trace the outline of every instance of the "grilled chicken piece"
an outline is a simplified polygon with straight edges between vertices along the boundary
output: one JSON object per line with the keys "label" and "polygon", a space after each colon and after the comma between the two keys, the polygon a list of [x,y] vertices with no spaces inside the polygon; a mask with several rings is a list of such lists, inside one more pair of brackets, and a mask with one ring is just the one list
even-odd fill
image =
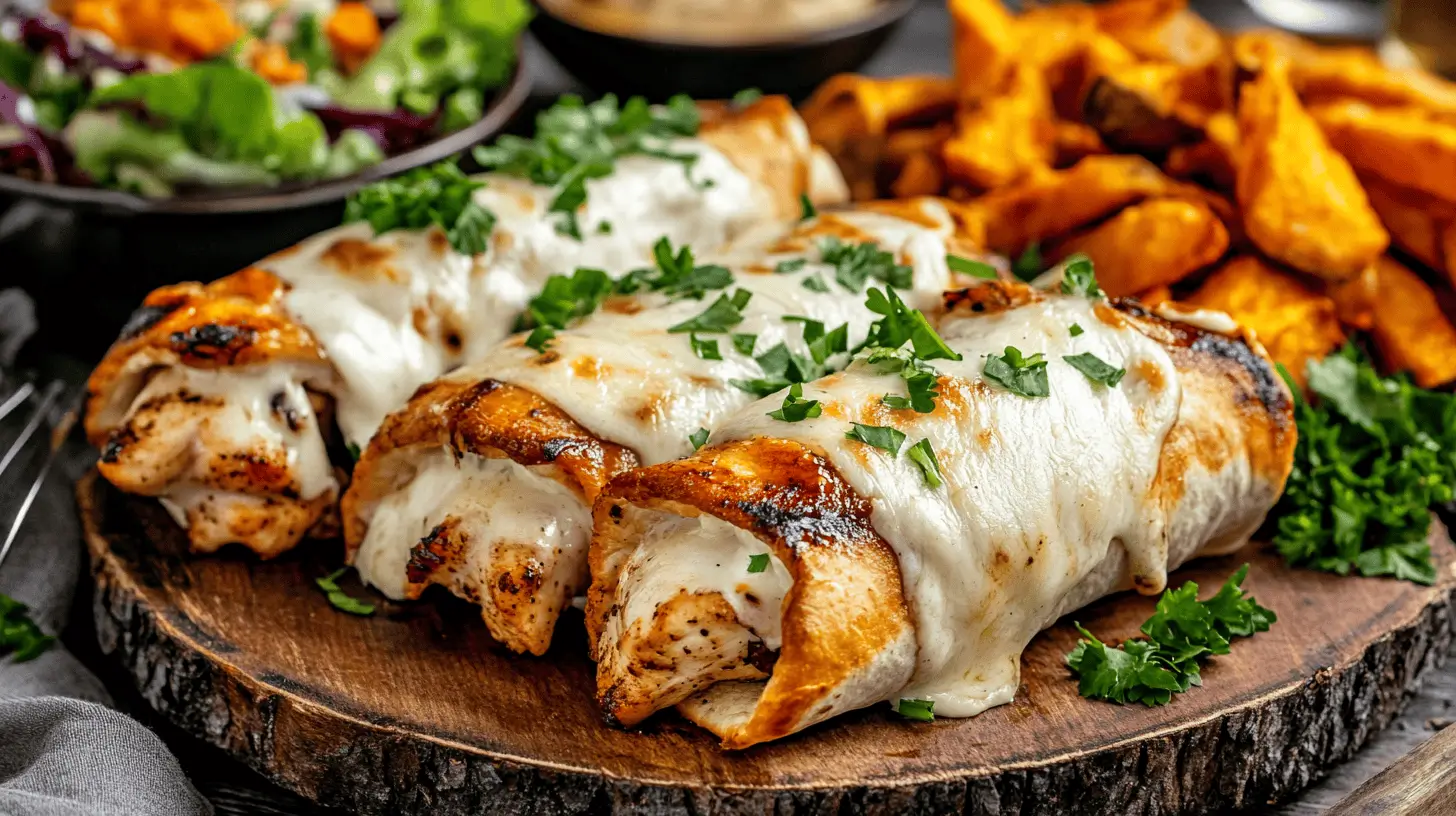
{"label": "grilled chicken piece", "polygon": [[[1010,700],[1019,683],[1019,655],[1034,635],[1065,613],[1121,588],[1159,593],[1170,570],[1194,556],[1228,553],[1246,542],[1277,498],[1291,466],[1295,436],[1291,398],[1262,348],[1223,315],[1187,312],[1046,293],[1021,284],[992,282],[948,295],[940,332],[961,361],[936,360],[940,395],[932,414],[890,409],[879,398],[900,388],[895,379],[859,365],[806,386],[804,396],[822,403],[823,415],[790,424],[765,417],[768,401],[749,406],[714,430],[714,444],[682,460],[629,471],[610,482],[596,501],[587,620],[598,666],[598,698],[608,718],[629,726],[672,704],[734,749],[777,739],[849,710],[901,698],[931,699],[939,716],[970,716]],[[1049,397],[1014,395],[983,376],[987,355],[1001,356],[1006,345],[1048,356]],[[850,421],[903,430],[906,447],[929,439],[943,483],[935,487],[905,450],[895,455],[845,436]],[[674,608],[682,597],[724,601],[732,613],[696,630]],[[1127,373],[1115,387],[1092,381],[1063,358],[1088,352]],[[711,661],[687,660],[677,644],[706,631],[731,652]],[[768,674],[767,682],[748,682],[751,666]]]}
{"label": "grilled chicken piece", "polygon": [[[738,384],[765,376],[758,362],[724,332],[706,332],[695,339],[712,343],[716,354],[699,354],[688,334],[671,330],[701,313],[722,293],[709,291],[701,301],[647,293],[608,299],[599,310],[555,336],[544,354],[524,346],[522,336],[507,341],[484,362],[463,368],[422,392],[390,420],[365,453],[343,506],[349,552],[362,577],[392,598],[415,598],[431,582],[481,606],[492,635],[513,648],[538,654],[546,649],[559,610],[585,586],[591,503],[608,479],[633,467],[674,459],[692,451],[691,437],[754,399]],[[785,230],[753,257],[734,255],[731,290],[753,293],[732,333],[751,339],[760,358],[777,347],[808,359],[805,318],[822,322],[822,332],[846,326],[845,348],[859,344],[876,315],[865,306],[864,287],[835,281],[837,267],[822,262],[819,242],[829,236],[847,244],[874,242],[910,268],[915,288],[904,296],[935,304],[951,279],[945,260],[948,251],[968,252],[956,243],[957,226],[941,202],[923,201],[828,214]]]}
{"label": "grilled chicken piece", "polygon": [[[709,250],[756,233],[759,223],[797,216],[801,194],[828,205],[844,200],[845,190],[830,162],[810,144],[804,125],[784,99],[768,98],[742,108],[706,104],[699,138],[674,140],[672,152],[697,156],[693,163],[642,155],[624,157],[610,175],[587,182],[588,202],[575,213],[584,230],[580,239],[563,234],[551,205],[557,191],[502,174],[490,174],[474,198],[496,218],[486,251],[476,256],[459,253],[439,227],[374,234],[369,223],[354,223],[320,234],[217,283],[168,286],[153,293],[92,376],[88,431],[103,452],[102,474],[125,490],[159,498],[188,530],[194,549],[209,551],[233,540],[269,556],[294,546],[306,534],[330,534],[339,486],[325,451],[335,417],[346,445],[364,448],[387,414],[403,405],[418,386],[469,360],[486,356],[507,333],[516,315],[551,274],[587,265],[619,274],[648,260],[659,237]],[[523,579],[536,567],[518,548],[515,552]]]}
{"label": "grilled chicken piece", "polygon": [[190,534],[193,549],[210,552],[229,542],[240,542],[266,557],[285,551],[307,532],[327,533],[336,529],[339,484],[324,448],[334,374],[313,338],[280,307],[285,285],[270,273],[251,268],[208,285],[182,284],[157,290],[148,297],[89,381],[86,426],[89,439],[102,450],[98,467],[103,476],[126,492],[158,497]]}

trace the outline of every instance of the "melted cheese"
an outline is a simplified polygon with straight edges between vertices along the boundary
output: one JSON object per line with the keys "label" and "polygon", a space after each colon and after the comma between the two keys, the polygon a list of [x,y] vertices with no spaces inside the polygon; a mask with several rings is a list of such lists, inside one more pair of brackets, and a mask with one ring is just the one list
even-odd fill
{"label": "melted cheese", "polygon": [[[208,487],[213,475],[207,471],[215,455],[232,453],[260,455],[273,462],[281,458],[299,498],[309,500],[338,489],[316,416],[302,382],[305,375],[284,364],[215,371],[183,367],[165,368],[152,377],[134,400],[127,419],[168,396],[185,395],[201,419],[196,425],[172,421],[167,428],[156,429],[157,434],[187,434],[186,455],[193,464],[187,479],[167,483],[162,496],[169,500],[162,502],[182,526],[187,526],[187,511],[233,493]],[[293,420],[274,408],[286,405]],[[165,468],[170,462],[157,462]]]}
{"label": "melted cheese", "polygon": [[[561,407],[596,436],[634,450],[646,465],[682,457],[693,450],[687,438],[701,427],[710,428],[753,398],[731,382],[764,376],[754,357],[736,351],[729,333],[701,334],[699,339],[716,341],[721,360],[699,359],[686,333],[669,333],[669,329],[703,312],[722,292],[709,292],[703,300],[670,300],[660,295],[646,295],[606,306],[576,326],[557,334],[546,357],[517,343],[501,346],[490,358],[452,375],[470,381],[493,379],[527,388]],[[734,287],[754,293],[743,311],[744,318],[730,333],[757,335],[754,353],[760,355],[782,342],[794,353],[807,355],[802,323],[784,320],[785,316],[812,316],[829,330],[848,324],[851,349],[863,340],[875,315],[864,308],[864,292],[850,292],[835,282],[833,266],[814,262],[793,273],[774,274],[777,262],[804,256],[790,251],[736,269]],[[914,269],[914,289],[904,297],[918,306],[930,308],[950,282],[942,235],[904,220],[870,212],[836,214],[836,218],[853,224]],[[803,286],[811,277],[827,283],[829,292],[818,292]]]}
{"label": "melted cheese", "polygon": [[350,224],[317,236],[260,264],[292,285],[286,303],[290,312],[312,331],[339,372],[338,420],[348,442],[364,446],[387,414],[403,405],[415,388],[467,360],[479,359],[510,331],[514,318],[551,275],[585,265],[619,274],[649,261],[651,245],[661,236],[704,252],[724,245],[770,210],[765,193],[717,150],[697,140],[679,140],[671,150],[699,156],[689,175],[681,162],[639,156],[620,159],[612,175],[587,182],[588,201],[578,212],[581,241],[556,231],[559,215],[547,213],[554,191],[514,177],[488,173],[475,199],[497,217],[486,254],[472,258],[453,251],[438,230],[400,230],[374,236],[366,223]]}
{"label": "melted cheese", "polygon": [[[887,697],[934,699],[936,714],[965,717],[1011,700],[1019,681],[1019,655],[1034,635],[1055,620],[1070,593],[1095,569],[1125,552],[1127,567],[1145,592],[1162,589],[1168,566],[1165,518],[1150,496],[1164,438],[1178,414],[1181,395],[1172,361],[1162,347],[1130,327],[1113,327],[1099,319],[1086,299],[1058,296],[1045,303],[994,314],[948,319],[940,333],[964,360],[934,362],[943,375],[937,411],[926,416],[879,406],[881,394],[904,392],[900,379],[857,367],[806,387],[804,396],[825,403],[823,416],[790,425],[764,416],[767,401],[749,407],[714,433],[715,442],[766,436],[799,440],[824,455],[859,493],[872,501],[874,527],[896,551],[916,627],[918,658],[910,685]],[[987,354],[1001,355],[1006,346],[1047,354],[1050,398],[1019,397],[985,381],[981,375]],[[940,463],[945,484],[933,490],[905,453],[896,456],[845,437],[850,421],[896,426],[907,434],[905,447],[928,438]],[[1085,351],[1129,372],[1114,389],[1092,382],[1062,359]],[[1076,338],[1067,331],[1075,322],[1086,330]]]}
{"label": "melted cheese", "polygon": [[[769,650],[778,650],[782,642],[780,609],[793,579],[784,564],[760,541],[751,534],[712,516],[688,518],[664,514],[658,516],[644,536],[664,543],[659,547],[638,547],[621,569],[619,596],[628,599],[620,615],[620,621],[651,621],[663,595],[642,588],[667,586],[717,589],[730,604],[741,624],[753,631]],[[748,572],[751,556],[769,554],[770,563],[761,573]]]}
{"label": "melted cheese", "polygon": [[581,572],[591,528],[590,511],[578,497],[560,483],[511,461],[466,454],[457,461],[453,455],[440,449],[418,458],[414,475],[404,488],[387,496],[377,507],[365,538],[353,562],[363,580],[392,599],[410,598],[405,571],[412,546],[452,516],[468,526],[472,545],[459,573],[478,577],[491,575],[496,543],[505,542],[533,546],[540,564],[554,564],[564,559],[567,572]]}

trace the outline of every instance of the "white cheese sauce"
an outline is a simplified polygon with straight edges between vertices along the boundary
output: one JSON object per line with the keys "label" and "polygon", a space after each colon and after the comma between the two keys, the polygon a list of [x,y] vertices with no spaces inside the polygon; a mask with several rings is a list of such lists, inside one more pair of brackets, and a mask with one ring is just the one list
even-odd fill
{"label": "white cheese sauce", "polygon": [[496,542],[532,545],[541,564],[553,564],[566,558],[563,566],[573,573],[582,570],[591,528],[590,509],[566,487],[548,477],[508,460],[465,454],[458,462],[450,452],[442,450],[428,452],[412,463],[417,469],[409,483],[380,502],[353,563],[364,581],[395,600],[407,598],[406,572],[411,546],[452,515],[469,529],[471,545],[462,573],[479,577],[488,576]]}
{"label": "white cheese sauce", "polygon": [[514,318],[551,275],[587,265],[617,275],[649,261],[653,244],[660,236],[707,253],[722,247],[772,209],[767,192],[737,169],[725,155],[698,139],[672,142],[672,152],[699,156],[689,171],[682,162],[639,156],[621,158],[610,175],[587,182],[588,202],[576,212],[582,235],[580,241],[558,231],[561,216],[548,212],[554,191],[501,173],[483,175],[486,186],[475,193],[476,200],[497,219],[485,253],[471,258],[453,250],[439,229],[391,231],[375,237],[367,223],[353,223],[321,234],[258,264],[291,284],[285,306],[313,333],[340,374],[337,417],[348,442],[363,446],[388,413],[401,407],[417,387],[467,360],[478,359],[510,332]]}
{"label": "white cheese sauce", "polygon": [[[835,268],[816,260],[793,272],[774,273],[778,262],[806,257],[802,251],[767,256],[752,264],[735,266],[735,283],[726,290],[708,292],[702,300],[676,300],[655,294],[611,301],[579,324],[557,334],[545,357],[519,344],[503,344],[490,357],[451,375],[471,382],[492,379],[527,388],[559,406],[597,437],[633,449],[646,465],[678,458],[692,452],[689,436],[701,428],[709,428],[755,398],[731,383],[765,376],[755,357],[735,349],[732,334],[755,335],[753,354],[761,355],[781,343],[799,355],[808,355],[803,322],[784,320],[790,316],[810,316],[824,324],[826,332],[847,324],[850,349],[863,341],[876,315],[865,308],[865,291],[850,291],[835,281]],[[945,258],[945,235],[898,218],[871,212],[836,213],[835,217],[875,237],[880,247],[913,268],[913,290],[902,295],[912,306],[930,308],[951,281]],[[671,333],[669,329],[702,313],[721,295],[741,289],[752,293],[739,324],[724,333],[698,333],[699,340],[716,342],[721,360],[702,359],[695,353],[688,333]],[[804,286],[811,278],[826,284],[827,293]],[[884,285],[871,280],[865,288]]]}
{"label": "white cheese sauce", "polygon": [[[902,380],[857,366],[805,388],[805,396],[825,403],[822,417],[789,424],[766,417],[767,401],[749,407],[714,432],[716,442],[764,436],[798,440],[825,456],[858,493],[873,502],[873,526],[896,551],[916,628],[919,655],[911,683],[888,698],[933,699],[937,715],[970,716],[1011,700],[1019,682],[1019,657],[1033,636],[1054,620],[1066,595],[1116,547],[1125,547],[1129,569],[1146,592],[1161,588],[1166,581],[1167,551],[1164,513],[1150,497],[1164,438],[1178,415],[1181,393],[1172,361],[1163,348],[1131,327],[1108,326],[1084,298],[1051,296],[1045,303],[982,316],[953,315],[939,331],[963,360],[932,362],[943,375],[936,412],[889,411],[878,403],[884,393],[904,394]],[[1030,399],[1007,392],[981,376],[987,354],[1002,355],[1005,346],[1047,355],[1050,397]],[[845,437],[851,421],[897,427],[908,436],[898,456]],[[1116,388],[1092,382],[1062,358],[1087,351],[1128,372]],[[932,489],[905,450],[928,438],[941,467],[944,485]],[[1068,330],[1075,323],[1085,330],[1075,338]]]}

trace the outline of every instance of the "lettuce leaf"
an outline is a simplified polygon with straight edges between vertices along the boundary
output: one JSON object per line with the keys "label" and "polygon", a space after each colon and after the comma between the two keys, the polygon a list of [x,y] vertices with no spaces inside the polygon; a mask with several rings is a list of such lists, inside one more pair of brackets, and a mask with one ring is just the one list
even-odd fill
{"label": "lettuce leaf", "polygon": [[353,138],[330,145],[324,125],[313,113],[279,105],[270,86],[256,74],[225,62],[198,63],[166,74],[137,74],[93,93],[88,109],[77,116],[66,131],[78,165],[100,183],[122,185],[149,195],[167,195],[178,185],[233,186],[266,186],[292,180],[308,180],[351,173],[384,157],[380,150]]}

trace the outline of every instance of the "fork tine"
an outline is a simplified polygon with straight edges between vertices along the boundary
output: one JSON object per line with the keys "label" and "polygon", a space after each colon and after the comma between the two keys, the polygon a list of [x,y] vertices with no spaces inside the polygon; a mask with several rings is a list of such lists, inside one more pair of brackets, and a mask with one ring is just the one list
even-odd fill
{"label": "fork tine", "polygon": [[2,403],[0,403],[0,420],[2,420],[17,407],[27,399],[34,390],[34,386],[31,382],[26,382],[13,394]]}
{"label": "fork tine", "polygon": [[[57,424],[55,432],[51,436],[46,457],[18,509],[0,549],[0,566],[4,561],[18,536],[28,514],[52,467],[68,432],[76,420],[76,410],[67,411]],[[36,416],[43,419],[57,399],[69,391],[63,383],[57,382],[48,386],[43,402],[31,419],[17,444],[8,452],[4,461],[0,463],[1,473],[18,450],[37,428]],[[69,405],[72,400],[68,397],[63,404]]]}
{"label": "fork tine", "polygon": [[56,380],[46,387],[40,403],[31,415],[26,425],[0,460],[0,475],[3,475],[6,470],[44,421],[54,405],[65,389],[65,383]]}

